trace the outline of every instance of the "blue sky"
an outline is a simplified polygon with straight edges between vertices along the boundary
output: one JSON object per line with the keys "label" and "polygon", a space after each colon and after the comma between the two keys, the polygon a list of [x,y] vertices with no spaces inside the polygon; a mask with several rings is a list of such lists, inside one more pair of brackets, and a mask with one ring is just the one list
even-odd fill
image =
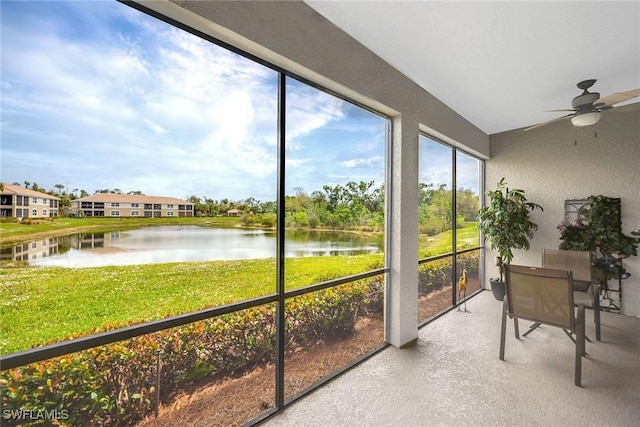
{"label": "blue sky", "polygon": [[[421,135],[419,139],[419,181],[422,183],[433,183],[437,186],[444,183],[450,189],[452,185],[452,148]],[[457,150],[456,155],[456,173],[457,179],[456,183],[458,188],[469,189],[478,195],[480,188],[480,162],[475,158]]]}
{"label": "blue sky", "polygon": [[[57,184],[90,192],[106,188],[183,198],[193,195],[214,198],[276,200],[276,72],[113,1],[81,2],[1,1],[1,179],[8,183],[29,181],[49,190]],[[287,192],[293,195],[293,188],[300,187],[309,193],[324,186],[363,180],[382,184],[384,171],[384,119],[291,79],[287,86]]]}

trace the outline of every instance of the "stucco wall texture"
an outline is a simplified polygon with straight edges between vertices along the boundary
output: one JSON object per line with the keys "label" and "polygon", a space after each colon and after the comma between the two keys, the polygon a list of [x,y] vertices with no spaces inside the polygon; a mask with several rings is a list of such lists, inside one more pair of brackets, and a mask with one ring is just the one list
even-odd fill
{"label": "stucco wall texture", "polygon": [[[568,199],[582,199],[594,194],[621,198],[622,208],[622,227],[625,235],[640,228],[640,103],[604,112],[602,118],[596,125],[581,128],[573,127],[568,119],[526,132],[520,130],[491,135],[491,159],[486,162],[486,186],[488,190],[493,189],[500,178],[505,177],[509,187],[524,189],[529,200],[543,206],[544,212],[536,211],[532,217],[539,227],[531,243],[530,251],[515,251],[513,263],[541,266],[541,252],[543,248],[558,248],[560,234],[555,227],[564,220],[564,201]],[[640,316],[640,257],[630,257],[624,261],[624,267],[632,276],[622,282],[623,295],[622,312],[629,315]],[[493,264],[495,253],[489,249],[485,258],[485,279],[488,287],[488,278],[496,275],[496,268]],[[617,282],[611,282],[612,287],[617,288]]]}

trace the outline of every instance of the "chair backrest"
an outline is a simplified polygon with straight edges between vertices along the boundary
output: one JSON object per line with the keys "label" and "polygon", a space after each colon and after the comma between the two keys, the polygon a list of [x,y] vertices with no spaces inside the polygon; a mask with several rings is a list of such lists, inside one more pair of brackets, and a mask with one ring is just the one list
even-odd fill
{"label": "chair backrest", "polygon": [[575,320],[572,281],[572,275],[570,271],[536,267],[522,266],[510,264],[505,264],[505,274],[506,294],[509,314],[515,317],[572,330],[575,330]]}
{"label": "chair backrest", "polygon": [[573,278],[575,290],[586,291],[592,281],[591,270],[591,253],[587,251],[563,250],[555,249],[543,249],[542,260],[542,266],[546,268],[565,270],[571,271]]}

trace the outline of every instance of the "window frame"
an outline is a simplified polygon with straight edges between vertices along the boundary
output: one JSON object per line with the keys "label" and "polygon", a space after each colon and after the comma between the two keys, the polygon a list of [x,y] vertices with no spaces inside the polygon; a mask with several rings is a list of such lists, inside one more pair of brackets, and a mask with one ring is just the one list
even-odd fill
{"label": "window frame", "polygon": [[[473,154],[466,150],[443,141],[439,138],[429,134],[428,132],[420,131],[419,134],[418,145],[420,142],[420,138],[423,137],[430,141],[438,144],[451,150],[451,200],[452,216],[451,221],[452,245],[449,252],[444,253],[418,259],[418,266],[441,259],[450,257],[452,262],[451,275],[452,290],[451,297],[451,305],[445,309],[445,311],[450,309],[462,302],[458,297],[456,290],[458,281],[457,272],[458,257],[467,253],[478,251],[478,268],[480,280],[480,289],[465,297],[468,298],[483,290],[482,280],[484,267],[484,248],[480,231],[478,245],[470,248],[458,249],[457,236],[457,192],[458,188],[457,183],[457,153],[461,153],[478,161],[479,209],[484,205],[484,199],[485,185],[484,180],[485,160]],[[418,323],[420,328],[427,324],[440,314],[436,315]],[[418,178],[418,185],[421,183]]]}

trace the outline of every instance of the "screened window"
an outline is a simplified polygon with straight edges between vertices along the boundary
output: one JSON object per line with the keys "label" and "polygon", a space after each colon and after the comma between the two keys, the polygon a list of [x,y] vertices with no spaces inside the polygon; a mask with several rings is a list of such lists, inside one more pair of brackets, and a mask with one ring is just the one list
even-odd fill
{"label": "screened window", "polygon": [[477,214],[480,206],[482,161],[453,147],[442,143],[425,135],[420,135],[419,140],[419,258],[419,319],[424,322],[439,312],[459,303],[470,294],[480,289],[479,270],[480,249],[479,232],[477,224]]}
{"label": "screened window", "polygon": [[[386,119],[284,72],[116,2],[70,2],[9,2],[3,9],[3,74],[2,112],[8,111],[2,137],[8,153],[37,152],[42,156],[42,176],[58,176],[60,159],[72,165],[64,179],[71,185],[104,193],[137,193],[185,200],[190,216],[164,220],[162,216],[175,216],[175,207],[165,214],[160,203],[145,203],[139,218],[118,219],[122,211],[105,208],[105,202],[80,203],[86,217],[101,226],[101,233],[61,236],[58,253],[33,261],[49,282],[41,290],[36,279],[13,277],[22,284],[11,288],[6,300],[17,301],[1,313],[3,353],[11,353],[100,331],[128,333],[146,321],[144,334],[114,341],[96,349],[110,353],[105,357],[89,352],[71,353],[67,359],[51,359],[45,374],[31,384],[35,387],[64,387],[52,394],[65,397],[65,407],[75,408],[93,394],[106,397],[73,414],[115,410],[99,419],[74,419],[71,424],[110,422],[125,424],[152,413],[155,366],[161,365],[163,402],[197,384],[218,385],[248,373],[243,381],[261,381],[260,389],[269,392],[258,404],[225,413],[221,425],[240,425],[281,403],[383,343],[385,176]],[[87,373],[87,390],[45,377],[59,373],[68,359],[84,370],[100,364],[98,373]],[[306,362],[335,341],[350,349],[335,366],[320,361],[318,371],[309,374]],[[29,170],[25,153],[4,159],[16,170]],[[235,395],[220,388],[221,408],[235,408]],[[18,295],[36,295],[42,310],[34,310]],[[130,396],[131,404],[105,406],[123,395]],[[351,345],[362,334],[368,334],[367,346]],[[64,135],[64,143],[52,144],[51,135]],[[109,395],[115,382],[121,394]],[[111,229],[113,223],[124,224],[127,229]],[[119,177],[113,170],[128,171]],[[19,375],[6,379],[20,382]]]}

